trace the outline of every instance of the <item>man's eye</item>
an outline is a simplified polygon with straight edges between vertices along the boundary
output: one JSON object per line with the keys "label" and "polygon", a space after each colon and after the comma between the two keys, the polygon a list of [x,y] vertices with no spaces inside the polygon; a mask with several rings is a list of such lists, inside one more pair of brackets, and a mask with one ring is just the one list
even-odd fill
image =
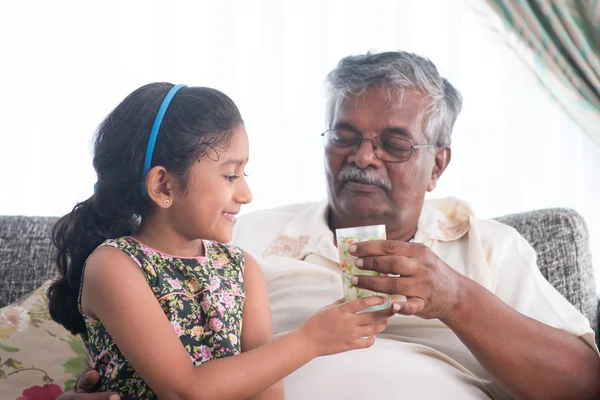
{"label": "man's eye", "polygon": [[397,153],[410,152],[412,146],[410,142],[404,139],[392,137],[381,136],[380,139],[382,147],[387,151],[391,153]]}
{"label": "man's eye", "polygon": [[232,182],[240,177],[241,176],[233,175],[228,175],[230,176],[225,176],[225,179],[230,182]]}
{"label": "man's eye", "polygon": [[356,145],[357,141],[358,135],[351,132],[337,131],[330,136],[330,143],[335,146],[343,147]]}

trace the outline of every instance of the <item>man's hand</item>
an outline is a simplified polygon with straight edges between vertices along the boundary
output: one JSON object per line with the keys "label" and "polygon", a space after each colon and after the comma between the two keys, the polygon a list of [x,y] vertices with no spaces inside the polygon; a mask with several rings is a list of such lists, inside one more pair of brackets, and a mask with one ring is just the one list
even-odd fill
{"label": "man's hand", "polygon": [[[465,277],[447,265],[425,245],[390,240],[360,242],[349,246],[348,251],[356,257],[355,264],[357,268],[379,272],[383,276],[366,276],[356,275],[351,281],[353,285],[376,292],[394,295],[403,295],[407,297],[406,303],[400,301],[393,303],[400,305],[400,309],[397,313],[407,315],[414,315],[427,319],[437,318],[441,320],[449,318],[459,303],[459,297],[462,292],[460,288]],[[400,276],[384,276],[388,274]]]}
{"label": "man's hand", "polygon": [[119,400],[120,396],[113,392],[94,393],[98,386],[100,378],[99,374],[96,370],[89,368],[84,371],[77,380],[74,390],[64,393],[56,399],[59,400]]}

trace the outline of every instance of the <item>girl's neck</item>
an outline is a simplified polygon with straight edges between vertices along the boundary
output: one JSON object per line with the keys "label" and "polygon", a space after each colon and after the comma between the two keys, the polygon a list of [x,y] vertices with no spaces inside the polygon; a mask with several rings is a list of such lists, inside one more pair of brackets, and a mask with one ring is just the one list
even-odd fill
{"label": "girl's neck", "polygon": [[203,243],[201,239],[189,239],[184,237],[173,229],[168,223],[158,223],[156,214],[149,217],[143,218],[139,228],[135,233],[130,235],[142,243],[160,252],[187,258],[201,257],[205,256],[205,251]]}

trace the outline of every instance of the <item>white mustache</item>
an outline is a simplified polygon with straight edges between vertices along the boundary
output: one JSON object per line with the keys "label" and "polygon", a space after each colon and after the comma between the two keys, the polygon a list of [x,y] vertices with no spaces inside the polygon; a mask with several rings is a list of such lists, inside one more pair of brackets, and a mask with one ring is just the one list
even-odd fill
{"label": "white mustache", "polygon": [[343,182],[350,181],[354,181],[366,184],[376,185],[382,187],[385,191],[390,191],[392,188],[391,182],[388,179],[377,176],[372,169],[362,169],[355,166],[348,166],[348,167],[339,172],[337,179]]}

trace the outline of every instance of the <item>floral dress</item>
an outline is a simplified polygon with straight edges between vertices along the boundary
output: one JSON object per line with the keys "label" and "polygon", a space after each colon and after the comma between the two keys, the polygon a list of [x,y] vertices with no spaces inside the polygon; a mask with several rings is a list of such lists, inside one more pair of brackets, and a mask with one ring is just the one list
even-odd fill
{"label": "floral dress", "polygon": [[[245,298],[243,283],[244,253],[239,248],[214,242],[204,241],[206,257],[187,258],[167,255],[150,248],[130,236],[106,241],[101,245],[114,247],[126,253],[140,268],[172,326],[190,356],[191,362],[196,366],[213,359],[236,355],[241,352],[240,338],[242,326],[242,315]],[[84,314],[80,309],[86,323],[88,350],[100,373],[100,391],[115,391],[123,398],[144,399],[157,399],[155,395],[124,357],[101,322]]]}

